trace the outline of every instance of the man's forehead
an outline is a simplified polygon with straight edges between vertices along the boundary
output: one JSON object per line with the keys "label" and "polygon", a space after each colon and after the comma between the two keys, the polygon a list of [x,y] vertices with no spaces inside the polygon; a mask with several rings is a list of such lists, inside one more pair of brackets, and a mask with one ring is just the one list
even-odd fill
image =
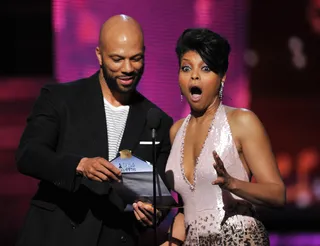
{"label": "man's forehead", "polygon": [[132,46],[130,47],[137,46],[143,46],[144,41],[142,33],[134,30],[116,30],[113,32],[109,32],[103,37],[102,42],[101,44],[105,46],[117,47],[121,47],[125,48],[125,46]]}
{"label": "man's forehead", "polygon": [[143,50],[144,42],[143,44],[143,39],[141,36],[137,35],[133,35],[121,34],[123,35],[119,35],[108,38],[105,43],[105,47],[107,51],[115,51],[118,53],[127,53],[130,51],[139,51]]}
{"label": "man's forehead", "polygon": [[138,44],[143,43],[143,37],[137,33],[135,32],[118,32],[120,33],[115,33],[110,35],[106,37],[106,43],[109,44],[120,45],[124,45],[129,44],[127,45],[134,44]]}
{"label": "man's forehead", "polygon": [[120,35],[118,39],[120,41],[118,42],[124,43],[128,42],[128,38],[127,35],[123,34],[121,35]]}
{"label": "man's forehead", "polygon": [[138,55],[142,55],[144,52],[144,50],[143,46],[128,47],[128,46],[123,47],[117,46],[118,47],[107,46],[106,51],[106,53],[110,56],[114,56],[129,57],[133,57]]}

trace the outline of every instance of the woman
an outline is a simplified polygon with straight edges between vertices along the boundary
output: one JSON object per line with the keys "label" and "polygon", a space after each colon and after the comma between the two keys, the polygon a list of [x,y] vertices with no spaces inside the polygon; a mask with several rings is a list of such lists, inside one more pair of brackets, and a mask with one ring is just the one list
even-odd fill
{"label": "woman", "polygon": [[[283,206],[285,202],[285,187],[280,176],[271,148],[268,138],[261,123],[255,114],[249,110],[228,107],[221,103],[223,91],[223,86],[226,80],[230,47],[227,41],[219,35],[207,29],[186,29],[177,42],[176,52],[179,60],[179,83],[182,95],[186,98],[192,111],[187,117],[176,122],[170,130],[170,136],[172,143],[172,149],[167,163],[166,172],[173,189],[181,196],[184,206],[184,211],[180,211],[175,218],[169,234],[168,241],[163,245],[270,245],[268,235],[262,223],[254,217],[254,209],[252,204],[270,206]],[[250,183],[252,175],[256,178],[256,183]]]}

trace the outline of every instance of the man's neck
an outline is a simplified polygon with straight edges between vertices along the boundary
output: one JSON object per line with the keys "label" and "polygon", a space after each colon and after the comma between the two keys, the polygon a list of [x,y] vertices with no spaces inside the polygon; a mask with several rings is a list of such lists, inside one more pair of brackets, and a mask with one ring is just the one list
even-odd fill
{"label": "man's neck", "polygon": [[110,104],[116,107],[126,105],[128,105],[131,97],[132,93],[125,94],[119,93],[115,91],[110,90],[103,76],[100,75],[99,78],[101,88],[103,96]]}

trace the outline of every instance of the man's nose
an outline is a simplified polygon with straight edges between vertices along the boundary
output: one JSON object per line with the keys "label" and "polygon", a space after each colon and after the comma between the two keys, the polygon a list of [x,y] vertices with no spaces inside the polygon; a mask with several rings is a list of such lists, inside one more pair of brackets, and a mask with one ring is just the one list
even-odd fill
{"label": "man's nose", "polygon": [[134,69],[132,65],[130,60],[125,60],[123,66],[122,72],[127,73],[131,73],[135,70]]}

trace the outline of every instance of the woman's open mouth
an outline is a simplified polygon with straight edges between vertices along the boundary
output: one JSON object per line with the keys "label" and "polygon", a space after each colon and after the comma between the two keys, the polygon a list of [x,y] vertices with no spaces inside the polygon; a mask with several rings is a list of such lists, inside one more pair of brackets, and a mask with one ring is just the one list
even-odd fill
{"label": "woman's open mouth", "polygon": [[200,88],[196,86],[192,86],[190,89],[191,99],[193,102],[197,102],[201,99],[202,95],[202,91],[201,88]]}

